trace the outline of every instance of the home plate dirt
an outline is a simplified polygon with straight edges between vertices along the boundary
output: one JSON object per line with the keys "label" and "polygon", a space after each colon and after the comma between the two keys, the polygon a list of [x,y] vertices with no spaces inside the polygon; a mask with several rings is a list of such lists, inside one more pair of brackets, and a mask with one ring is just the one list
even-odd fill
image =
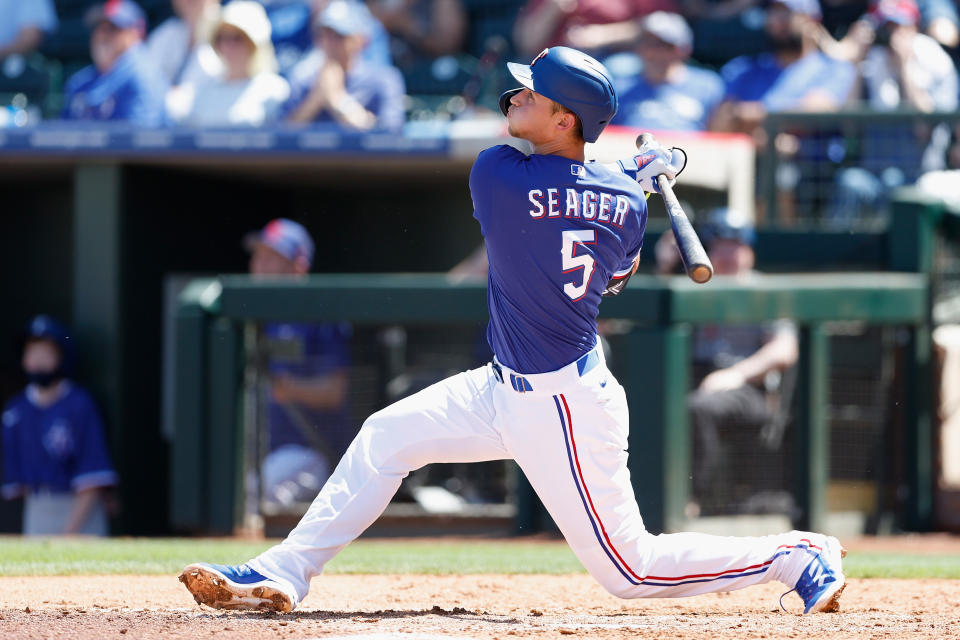
{"label": "home plate dirt", "polygon": [[332,575],[315,579],[312,592],[298,611],[285,615],[215,611],[199,607],[174,576],[0,577],[0,639],[101,640],[119,638],[170,640],[206,638],[252,640],[268,638],[382,640],[399,638],[420,640],[588,637],[592,639],[677,638],[683,639],[722,638],[956,638],[960,637],[960,580],[851,580],[843,595],[840,613],[803,616],[795,593],[783,599],[790,612],[781,611],[777,602],[784,588],[776,583],[736,592],[673,600],[620,600],[604,592],[588,575],[496,576]]}

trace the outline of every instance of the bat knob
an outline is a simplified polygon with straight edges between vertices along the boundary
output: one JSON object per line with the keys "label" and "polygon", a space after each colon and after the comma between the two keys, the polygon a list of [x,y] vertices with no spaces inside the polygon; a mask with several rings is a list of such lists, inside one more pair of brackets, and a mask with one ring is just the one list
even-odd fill
{"label": "bat knob", "polygon": [[711,267],[706,265],[698,265],[689,272],[690,278],[695,282],[701,284],[705,283],[710,280],[713,274],[713,271]]}

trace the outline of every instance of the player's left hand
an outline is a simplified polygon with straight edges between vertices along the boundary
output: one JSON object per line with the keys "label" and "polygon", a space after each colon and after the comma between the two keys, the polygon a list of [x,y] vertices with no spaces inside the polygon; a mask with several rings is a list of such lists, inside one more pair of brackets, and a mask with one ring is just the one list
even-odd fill
{"label": "player's left hand", "polygon": [[676,177],[684,170],[687,160],[686,152],[677,147],[666,148],[651,136],[638,148],[638,153],[634,158],[637,168],[636,180],[647,193],[660,193],[656,181],[657,175],[665,175],[672,187],[675,183]]}

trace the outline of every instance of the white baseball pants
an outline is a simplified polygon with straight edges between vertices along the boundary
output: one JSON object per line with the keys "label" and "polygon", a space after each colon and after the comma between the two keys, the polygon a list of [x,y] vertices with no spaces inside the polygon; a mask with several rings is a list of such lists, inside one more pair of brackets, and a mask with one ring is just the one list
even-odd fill
{"label": "white baseball pants", "polygon": [[725,537],[691,533],[652,535],[646,531],[631,486],[627,464],[628,410],[624,390],[608,370],[598,347],[594,366],[581,375],[576,362],[549,374],[522,375],[501,366],[499,372],[489,365],[445,379],[370,416],[299,524],[284,541],[252,560],[249,565],[264,575],[291,583],[300,602],[307,594],[311,577],[321,573],[324,565],[379,517],[409,472],[433,462],[473,462],[512,458],[518,463],[584,567],[608,592],[623,598],[688,596],[717,591],[728,591],[777,579],[792,589],[811,556],[822,546],[823,535],[796,531],[767,537]]}

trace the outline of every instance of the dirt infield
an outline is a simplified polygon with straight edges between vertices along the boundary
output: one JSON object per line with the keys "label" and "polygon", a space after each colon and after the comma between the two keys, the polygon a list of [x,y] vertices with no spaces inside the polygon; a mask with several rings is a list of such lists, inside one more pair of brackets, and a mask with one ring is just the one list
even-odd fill
{"label": "dirt infield", "polygon": [[[776,583],[737,592],[677,600],[622,601],[608,595],[587,576],[338,576],[321,577],[299,611],[285,616],[218,612],[199,608],[173,576],[28,577],[0,578],[0,638],[100,640],[110,638],[190,639],[215,636],[219,639],[313,638],[334,636],[424,638],[443,636],[466,639],[590,637],[603,639],[638,638],[901,638],[960,638],[960,580],[852,580],[844,593],[841,613],[804,616],[780,611],[777,600],[784,589]],[[799,600],[792,594],[784,601],[792,612],[799,611]]]}
{"label": "dirt infield", "polygon": [[[332,575],[315,579],[312,592],[297,612],[283,616],[213,611],[199,608],[174,576],[0,577],[0,639],[96,640],[137,638],[171,640],[215,637],[219,640],[259,640],[267,638],[351,638],[357,640],[400,638],[423,640],[589,637],[604,640],[644,638],[716,639],[775,638],[960,638],[960,580],[850,580],[841,600],[841,613],[799,616],[799,600],[793,593],[783,600],[790,613],[781,611],[777,602],[784,588],[775,583],[736,592],[673,600],[619,600],[607,594],[587,574],[502,576]],[[960,552],[960,539],[946,535],[902,538],[850,540],[844,542],[851,551],[953,554]]]}

